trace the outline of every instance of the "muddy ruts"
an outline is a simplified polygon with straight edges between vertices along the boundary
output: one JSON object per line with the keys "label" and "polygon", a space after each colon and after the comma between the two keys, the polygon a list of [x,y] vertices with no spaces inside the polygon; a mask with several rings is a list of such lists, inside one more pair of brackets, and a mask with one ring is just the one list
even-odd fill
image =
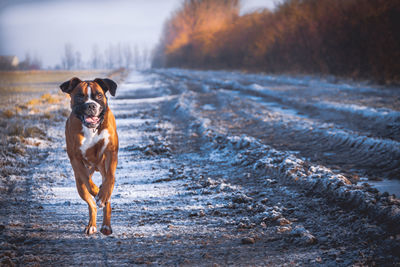
{"label": "muddy ruts", "polygon": [[[356,180],[362,176],[374,179],[399,179],[400,167],[400,111],[396,110],[398,103],[398,92],[391,88],[377,88],[370,86],[356,84],[352,85],[335,83],[319,79],[313,79],[308,77],[298,78],[213,71],[192,71],[174,69],[170,70],[156,70],[173,86],[196,92],[199,98],[214,98],[216,104],[229,115],[223,115],[218,111],[202,110],[202,117],[207,117],[222,128],[228,128],[237,135],[247,134],[276,149],[298,151],[302,157],[309,158],[312,162],[337,169]],[[239,129],[230,126],[232,119],[242,125],[250,125]]]}
{"label": "muddy ruts", "polygon": [[344,176],[340,174],[336,174],[330,169],[326,167],[312,163],[292,152],[277,150],[272,147],[261,142],[255,138],[247,135],[236,136],[227,133],[221,127],[221,125],[215,126],[209,118],[203,118],[199,109],[194,108],[198,100],[195,92],[186,92],[181,95],[175,109],[185,116],[189,116],[193,122],[198,127],[204,138],[213,143],[215,148],[231,150],[236,151],[236,159],[232,163],[246,166],[252,165],[255,172],[271,176],[277,177],[282,181],[297,185],[307,190],[311,193],[322,194],[326,197],[334,201],[368,214],[372,218],[389,226],[394,232],[399,233],[400,217],[400,202],[394,196],[390,196],[386,193],[382,193],[366,184],[364,185],[354,185]]}

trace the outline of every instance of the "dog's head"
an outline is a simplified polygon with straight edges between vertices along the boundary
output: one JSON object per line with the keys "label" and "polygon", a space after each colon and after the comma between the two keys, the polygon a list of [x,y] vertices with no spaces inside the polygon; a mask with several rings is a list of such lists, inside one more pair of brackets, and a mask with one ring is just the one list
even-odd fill
{"label": "dog's head", "polygon": [[69,94],[71,98],[71,104],[72,112],[80,119],[84,126],[91,128],[95,128],[100,125],[104,118],[104,114],[107,108],[107,100],[106,93],[110,92],[111,96],[115,96],[117,85],[115,82],[109,79],[103,79],[97,78],[92,81],[82,81],[78,78],[75,77],[70,80],[65,82],[60,85],[62,91]]}

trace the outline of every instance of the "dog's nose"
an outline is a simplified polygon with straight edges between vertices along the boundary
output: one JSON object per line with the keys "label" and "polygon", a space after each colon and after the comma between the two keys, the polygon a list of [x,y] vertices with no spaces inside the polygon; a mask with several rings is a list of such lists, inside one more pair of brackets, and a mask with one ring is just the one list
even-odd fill
{"label": "dog's nose", "polygon": [[90,110],[95,110],[96,108],[96,104],[94,103],[88,103],[87,109],[88,108]]}

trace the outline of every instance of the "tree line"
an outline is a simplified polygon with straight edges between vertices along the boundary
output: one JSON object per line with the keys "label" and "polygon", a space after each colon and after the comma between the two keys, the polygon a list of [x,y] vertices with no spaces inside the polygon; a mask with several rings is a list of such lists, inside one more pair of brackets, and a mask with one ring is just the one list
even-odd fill
{"label": "tree line", "polygon": [[[100,50],[99,45],[93,45],[88,59],[84,60],[80,51],[74,48],[72,44],[66,43],[64,46],[64,50],[60,59],[60,63],[48,68],[53,69],[75,70],[86,69],[117,69],[121,68],[141,70],[150,67],[151,56],[150,51],[145,47],[140,48],[136,45],[123,44],[119,43],[115,44],[109,44],[104,50]],[[42,61],[36,53],[33,57],[30,52],[26,52],[25,57],[21,62],[17,61],[16,66],[10,61],[16,56],[0,56],[0,70],[35,70],[42,69],[43,65]]]}
{"label": "tree line", "polygon": [[173,13],[170,19],[166,21],[159,44],[156,48],[152,62],[152,67],[174,67],[220,69],[241,69],[274,73],[306,73],[329,74],[358,78],[372,79],[379,82],[387,82],[400,81],[400,13],[400,0],[284,0],[272,11],[266,9],[240,15],[240,2],[236,0],[184,0],[180,8]]}
{"label": "tree line", "polygon": [[54,68],[59,69],[111,69],[123,68],[130,69],[144,69],[149,66],[150,58],[150,51],[145,47],[140,49],[138,45],[120,44],[122,43],[113,44],[109,44],[102,52],[97,44],[92,46],[90,58],[86,61],[83,61],[81,52],[79,50],[75,50],[72,44],[68,43],[64,47],[64,52],[61,58],[61,64]]}

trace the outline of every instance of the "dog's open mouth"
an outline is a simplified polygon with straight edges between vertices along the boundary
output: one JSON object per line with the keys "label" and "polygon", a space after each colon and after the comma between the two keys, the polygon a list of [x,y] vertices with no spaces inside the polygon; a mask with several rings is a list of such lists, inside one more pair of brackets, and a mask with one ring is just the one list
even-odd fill
{"label": "dog's open mouth", "polygon": [[100,118],[96,116],[84,116],[84,120],[86,123],[91,125],[96,124],[100,121]]}

